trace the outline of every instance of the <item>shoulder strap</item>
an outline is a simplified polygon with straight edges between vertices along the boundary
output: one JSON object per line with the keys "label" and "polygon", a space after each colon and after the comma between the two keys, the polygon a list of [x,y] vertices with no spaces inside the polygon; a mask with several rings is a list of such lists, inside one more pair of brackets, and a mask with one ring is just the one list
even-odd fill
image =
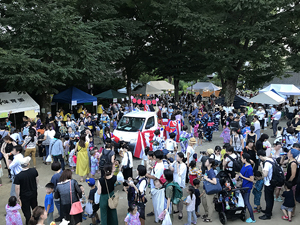
{"label": "shoulder strap", "polygon": [[70,194],[71,206],[72,204],[72,194],[71,183],[71,179],[70,182]]}
{"label": "shoulder strap", "polygon": [[109,191],[107,183],[106,178],[104,177],[106,185],[107,191],[107,193],[110,200],[110,198]]}

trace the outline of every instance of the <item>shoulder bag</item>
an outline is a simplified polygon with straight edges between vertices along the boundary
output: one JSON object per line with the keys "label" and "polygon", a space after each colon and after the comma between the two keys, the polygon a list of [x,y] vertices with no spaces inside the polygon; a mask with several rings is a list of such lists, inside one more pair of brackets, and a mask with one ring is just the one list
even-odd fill
{"label": "shoulder bag", "polygon": [[119,198],[118,193],[117,193],[110,197],[110,195],[107,183],[106,178],[104,178],[105,180],[106,185],[107,189],[107,193],[109,198],[108,201],[108,205],[110,209],[116,209],[118,205]]}
{"label": "shoulder bag", "polygon": [[[70,181],[70,192],[71,206],[70,215],[76,215],[82,213],[83,211],[81,204],[81,202],[79,201],[72,203],[72,192],[71,183],[71,179]],[[74,191],[76,191],[75,189]]]}
{"label": "shoulder bag", "polygon": [[203,183],[204,189],[207,195],[210,195],[218,193],[221,191],[222,191],[222,187],[221,186],[218,178],[216,178],[217,182],[216,184],[213,184],[208,181],[204,180]]}

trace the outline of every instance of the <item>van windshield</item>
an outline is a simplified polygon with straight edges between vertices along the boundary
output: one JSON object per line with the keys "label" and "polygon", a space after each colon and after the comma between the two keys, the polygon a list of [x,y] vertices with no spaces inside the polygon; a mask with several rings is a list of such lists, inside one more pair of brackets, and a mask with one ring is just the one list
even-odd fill
{"label": "van windshield", "polygon": [[145,122],[145,118],[133,117],[129,117],[123,116],[121,120],[119,122],[117,128],[117,130],[124,131],[133,132],[140,131],[138,130],[142,131]]}

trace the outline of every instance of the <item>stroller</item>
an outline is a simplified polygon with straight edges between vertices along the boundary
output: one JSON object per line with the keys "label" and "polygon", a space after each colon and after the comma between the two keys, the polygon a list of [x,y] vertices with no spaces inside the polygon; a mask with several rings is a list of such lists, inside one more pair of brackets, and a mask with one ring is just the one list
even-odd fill
{"label": "stroller", "polygon": [[[223,171],[220,171],[217,176],[217,178],[219,178],[220,183],[223,188],[223,190],[216,195],[218,196],[214,198],[215,209],[219,214],[219,219],[222,224],[226,224],[228,219],[232,219],[239,218],[243,221],[247,220],[246,219],[246,208],[244,202],[242,198],[242,193],[246,192],[250,188],[235,188],[232,182],[232,181],[227,173]],[[234,198],[238,204],[236,204],[232,201],[229,200],[228,203],[229,206],[226,207],[226,203],[225,200],[232,199],[234,195]],[[226,181],[229,181],[229,184],[225,185]]]}

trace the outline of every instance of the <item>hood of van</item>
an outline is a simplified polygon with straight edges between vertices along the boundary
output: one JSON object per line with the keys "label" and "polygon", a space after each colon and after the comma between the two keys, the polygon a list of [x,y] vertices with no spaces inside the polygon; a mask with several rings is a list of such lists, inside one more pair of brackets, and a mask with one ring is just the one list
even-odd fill
{"label": "hood of van", "polygon": [[118,137],[120,140],[121,141],[130,142],[134,142],[134,144],[137,140],[138,134],[138,132],[130,132],[124,131],[114,130],[113,135]]}

